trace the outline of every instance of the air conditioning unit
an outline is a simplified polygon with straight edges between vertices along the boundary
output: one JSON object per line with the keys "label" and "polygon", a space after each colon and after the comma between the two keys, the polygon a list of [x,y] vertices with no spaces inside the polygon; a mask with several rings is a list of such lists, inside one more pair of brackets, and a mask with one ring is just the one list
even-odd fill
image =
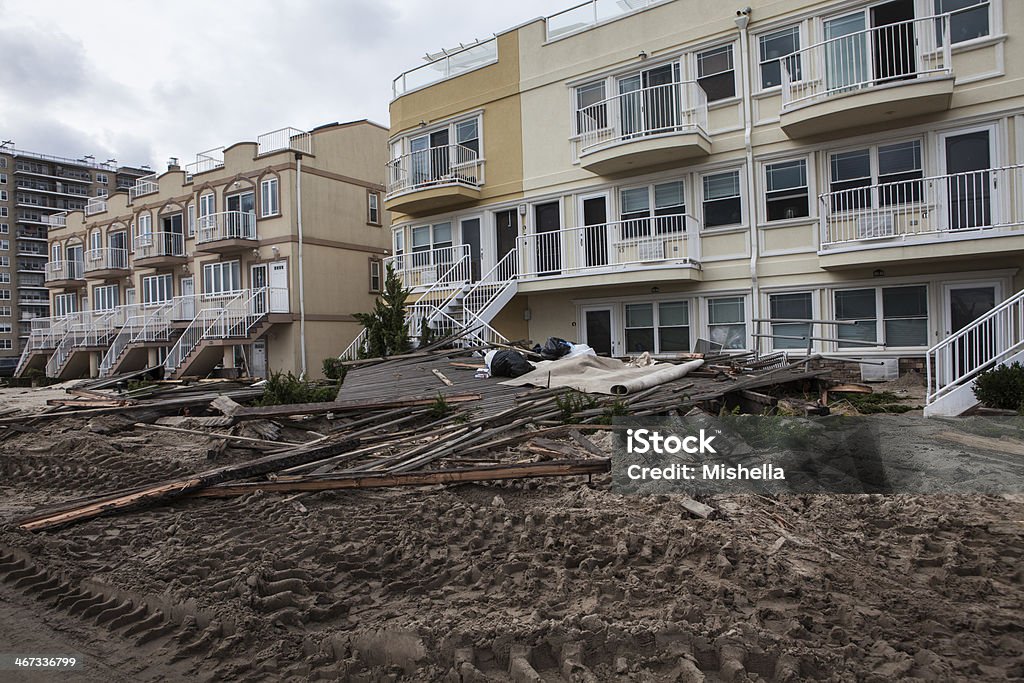
{"label": "air conditioning unit", "polygon": [[857,218],[857,233],[858,239],[866,239],[890,237],[895,234],[893,213],[887,214],[872,214],[861,216]]}
{"label": "air conditioning unit", "polygon": [[656,242],[641,242],[637,244],[637,259],[640,261],[656,261],[665,259],[665,253],[664,244],[661,240]]}

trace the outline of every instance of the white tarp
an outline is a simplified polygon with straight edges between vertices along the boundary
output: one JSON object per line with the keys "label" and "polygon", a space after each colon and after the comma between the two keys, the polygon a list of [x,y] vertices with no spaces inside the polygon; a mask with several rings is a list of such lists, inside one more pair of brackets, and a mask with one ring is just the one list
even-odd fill
{"label": "white tarp", "polygon": [[516,378],[504,381],[504,385],[513,386],[562,387],[572,388],[583,392],[616,395],[626,395],[678,379],[703,365],[703,360],[695,360],[680,364],[660,363],[639,367],[611,358],[586,355],[577,357],[568,357],[552,361],[535,362],[536,370]]}

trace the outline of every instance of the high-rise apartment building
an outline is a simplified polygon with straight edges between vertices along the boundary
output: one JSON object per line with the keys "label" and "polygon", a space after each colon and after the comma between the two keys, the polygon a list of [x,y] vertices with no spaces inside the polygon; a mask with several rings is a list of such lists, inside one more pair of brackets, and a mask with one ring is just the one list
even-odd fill
{"label": "high-rise apartment building", "polygon": [[143,168],[120,167],[112,160],[101,163],[89,158],[71,159],[17,149],[8,144],[0,147],[0,372],[12,370],[30,334],[31,320],[49,317],[49,298],[44,279],[47,256],[48,217],[55,213],[80,209],[92,198],[104,196],[152,171]]}

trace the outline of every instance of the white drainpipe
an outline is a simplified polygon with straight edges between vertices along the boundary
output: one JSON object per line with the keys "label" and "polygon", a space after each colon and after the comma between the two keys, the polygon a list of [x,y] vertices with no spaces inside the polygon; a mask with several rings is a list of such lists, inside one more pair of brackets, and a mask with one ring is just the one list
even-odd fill
{"label": "white drainpipe", "polygon": [[[750,246],[751,252],[749,266],[751,282],[751,319],[761,318],[757,262],[759,249],[759,239],[757,223],[757,203],[755,194],[756,190],[754,177],[755,171],[752,143],[752,135],[751,76],[749,72],[749,39],[747,27],[750,19],[751,7],[745,7],[737,12],[735,22],[739,30],[741,60],[742,68],[740,69],[744,118],[744,140],[747,170],[747,210],[750,235]],[[758,351],[761,343],[760,338],[751,337],[753,348]]]}
{"label": "white drainpipe", "polygon": [[300,322],[300,331],[301,377],[305,378],[307,374],[307,362],[305,328],[306,321],[305,316],[304,286],[303,249],[303,237],[301,191],[302,153],[296,153],[296,204],[298,247],[298,270],[299,292]]}

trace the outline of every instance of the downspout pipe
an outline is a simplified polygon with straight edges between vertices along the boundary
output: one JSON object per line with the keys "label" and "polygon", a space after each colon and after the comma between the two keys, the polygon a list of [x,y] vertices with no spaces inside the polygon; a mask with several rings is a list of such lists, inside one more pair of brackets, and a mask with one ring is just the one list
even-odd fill
{"label": "downspout pipe", "polygon": [[300,361],[301,375],[303,379],[307,376],[306,329],[305,299],[304,295],[303,238],[301,179],[302,169],[302,156],[301,152],[296,152],[296,212],[298,245],[297,250],[299,294]]}
{"label": "downspout pipe", "polygon": [[[740,46],[741,80],[744,124],[744,143],[747,172],[747,217],[750,233],[750,251],[749,269],[751,284],[751,320],[762,318],[758,275],[759,236],[758,232],[756,187],[754,158],[752,144],[752,92],[749,53],[749,38],[748,27],[752,10],[747,6],[736,12],[735,23],[739,31]],[[760,337],[752,337],[754,350],[760,350]]]}

